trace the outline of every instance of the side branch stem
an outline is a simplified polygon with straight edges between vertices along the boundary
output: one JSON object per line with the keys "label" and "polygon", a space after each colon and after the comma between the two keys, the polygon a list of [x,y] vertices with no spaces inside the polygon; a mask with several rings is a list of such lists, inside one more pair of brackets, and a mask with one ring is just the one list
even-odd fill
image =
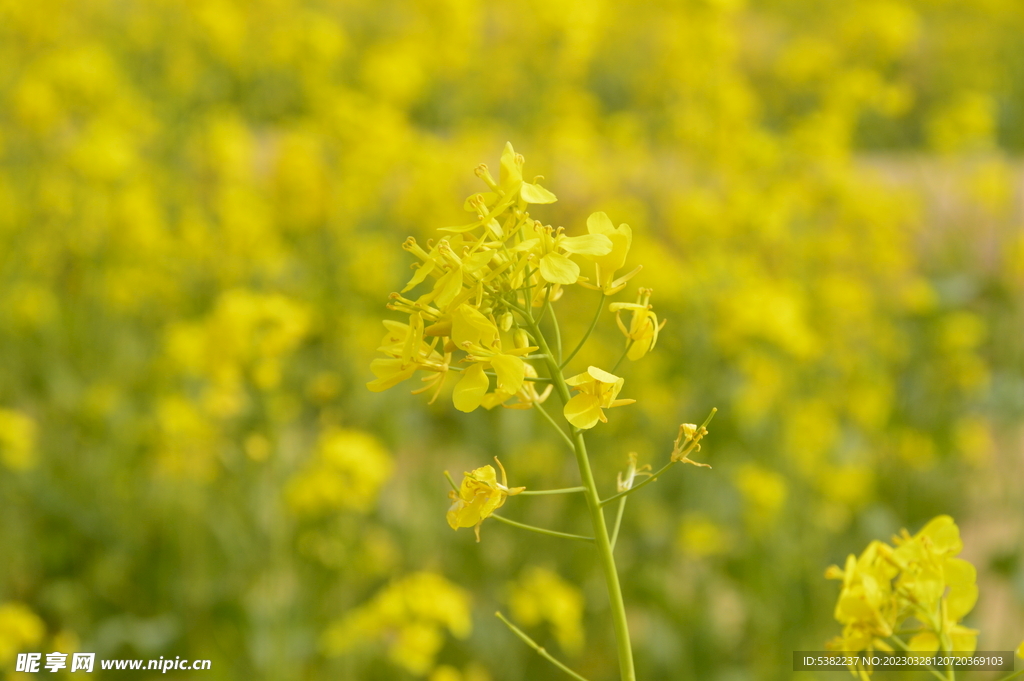
{"label": "side branch stem", "polygon": [[513,624],[499,611],[494,614],[519,638],[542,657],[573,678],[579,681],[588,681],[586,678],[578,674],[556,659],[541,646],[521,630]]}

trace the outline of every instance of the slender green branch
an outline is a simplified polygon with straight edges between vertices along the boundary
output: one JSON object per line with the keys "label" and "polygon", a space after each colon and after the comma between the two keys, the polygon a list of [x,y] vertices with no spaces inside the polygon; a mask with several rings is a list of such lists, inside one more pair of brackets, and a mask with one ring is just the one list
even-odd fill
{"label": "slender green branch", "polygon": [[1021,669],[1002,678],[996,681],[1009,681],[1024,674],[1024,669]]}
{"label": "slender green branch", "polygon": [[628,354],[628,353],[634,342],[631,338],[625,348],[623,352],[611,370],[610,373],[614,374],[616,370]]}
{"label": "slender green branch", "polygon": [[499,515],[493,514],[489,516],[503,523],[523,529],[550,536],[561,538],[571,539],[593,543],[595,538],[582,535],[570,534],[538,527],[514,521]]}
{"label": "slender green branch", "polygon": [[562,366],[562,345],[560,329],[553,307],[552,307],[550,299],[545,301],[545,307],[547,311],[549,311],[554,332],[555,340],[555,347],[557,360],[560,367]]}
{"label": "slender green branch", "polygon": [[575,672],[555,658],[526,634],[512,623],[499,611],[494,614],[518,637],[545,659],[573,678],[579,681],[588,681],[586,678]]}
{"label": "slender green branch", "polygon": [[549,311],[550,310],[553,315],[553,310],[550,305],[550,296],[552,287],[550,284],[546,287],[545,296],[545,301],[542,307],[541,314],[536,318],[535,323],[539,325],[543,320]]}
{"label": "slender green branch", "polygon": [[[885,640],[890,641],[905,652],[911,652],[909,648],[902,640],[895,636],[892,636]],[[945,676],[930,666],[927,671],[941,681],[948,681]]]}
{"label": "slender green branch", "polygon": [[544,495],[567,494],[572,493],[585,492],[587,488],[580,486],[576,487],[546,490],[525,490],[518,495]]}
{"label": "slender green branch", "polygon": [[560,435],[565,442],[571,449],[575,450],[575,446],[573,442],[565,432],[543,407],[539,402],[534,402],[533,405]]}
{"label": "slender green branch", "polygon": [[624,511],[627,499],[623,496],[619,501],[610,541],[611,550],[614,551],[619,533],[624,513]]}
{"label": "slender green branch", "polygon": [[560,369],[564,369],[573,358],[575,357],[585,344],[596,327],[599,318],[601,313],[604,308],[605,296],[601,291],[598,305],[595,314],[587,331],[573,350],[560,364]]}
{"label": "slender green branch", "polygon": [[618,493],[599,502],[602,507],[617,499],[623,498],[639,489],[653,482],[673,465],[678,461],[670,461],[650,477],[627,490]]}

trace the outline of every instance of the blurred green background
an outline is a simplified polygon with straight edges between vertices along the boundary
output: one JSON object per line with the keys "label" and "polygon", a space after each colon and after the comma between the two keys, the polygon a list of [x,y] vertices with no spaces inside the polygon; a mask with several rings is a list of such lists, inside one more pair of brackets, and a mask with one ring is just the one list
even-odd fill
{"label": "blurred green background", "polygon": [[[499,607],[569,664],[596,681],[615,675],[604,585],[587,551],[487,522],[481,545],[447,527],[445,468],[457,474],[502,457],[513,483],[537,488],[576,485],[575,465],[529,411],[456,412],[445,397],[429,408],[403,386],[379,395],[365,390],[387,296],[409,277],[402,238],[465,222],[462,200],[479,185],[471,170],[511,141],[560,201],[534,213],[577,234],[595,209],[635,230],[630,261],[668,323],[653,354],[621,371],[636,406],[616,411],[590,440],[599,483],[610,491],[630,449],[652,464],[664,461],[678,425],[720,408],[701,457],[715,468],[674,470],[630,504],[618,550],[641,679],[789,679],[792,650],[819,650],[841,627],[831,618],[838,587],[822,571],[874,540],[948,512],[962,525],[966,557],[979,567],[980,602],[966,622],[980,629],[979,650],[1013,649],[1024,635],[1024,206],[1024,6],[1017,0],[686,0],[627,4],[592,0],[248,0],[0,0],[0,673],[11,676],[16,652],[89,651],[107,658],[211,658],[213,671],[168,673],[164,678],[497,681],[562,678],[491,616]],[[581,499],[519,497],[506,504],[509,517],[575,532],[585,523]],[[571,340],[588,324],[593,299],[574,290],[561,317]],[[622,337],[607,323],[581,363],[619,355]]]}

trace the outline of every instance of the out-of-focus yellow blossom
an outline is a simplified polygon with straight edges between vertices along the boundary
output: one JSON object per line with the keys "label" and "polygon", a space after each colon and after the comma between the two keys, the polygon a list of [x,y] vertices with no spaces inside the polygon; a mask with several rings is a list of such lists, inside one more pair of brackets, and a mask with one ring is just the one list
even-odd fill
{"label": "out-of-focus yellow blossom", "polygon": [[30,468],[34,465],[37,454],[36,446],[37,428],[35,421],[22,412],[9,409],[0,408],[0,460],[4,465],[13,470],[25,470]]}
{"label": "out-of-focus yellow blossom", "polygon": [[742,494],[746,504],[746,520],[751,527],[771,526],[777,519],[786,502],[789,490],[786,479],[778,472],[748,462],[741,466],[735,474],[735,484]]}
{"label": "out-of-focus yellow blossom", "polygon": [[1024,659],[1024,641],[1023,639],[1021,643],[1016,650],[1016,654],[1019,658]]}
{"label": "out-of-focus yellow blossom", "polygon": [[384,642],[387,646],[387,653],[392,662],[414,675],[426,675],[433,667],[437,655],[444,643],[444,630],[458,638],[466,638],[471,630],[470,598],[466,592],[435,573],[418,572],[392,582],[377,593],[371,600],[349,612],[330,626],[322,635],[320,645],[325,654],[331,656],[342,655],[354,649],[361,649],[371,642]]}
{"label": "out-of-focus yellow blossom", "polygon": [[704,558],[728,553],[732,547],[732,538],[727,529],[704,514],[698,513],[692,513],[684,517],[680,523],[677,539],[678,546],[685,554],[698,558]]}
{"label": "out-of-focus yellow blossom", "polygon": [[509,585],[508,601],[513,618],[526,627],[536,626],[544,622],[548,623],[559,646],[569,654],[577,654],[582,648],[584,641],[583,619],[584,599],[579,589],[561,578],[557,573],[543,567],[533,566],[525,570],[516,581]]}
{"label": "out-of-focus yellow blossom", "polygon": [[501,483],[497,481],[496,472],[492,466],[487,465],[466,473],[458,491],[452,490],[449,495],[453,502],[447,513],[447,520],[452,529],[457,530],[462,527],[473,527],[476,535],[476,540],[480,542],[480,527],[483,521],[504,504],[507,497],[519,494],[525,487],[508,488],[506,471],[496,456],[495,461],[501,470]]}
{"label": "out-of-focus yellow blossom", "polygon": [[441,665],[435,668],[428,678],[428,681],[491,681],[491,677],[483,666],[471,662],[461,673],[457,668],[450,665]]}
{"label": "out-of-focus yellow blossom", "polygon": [[844,581],[834,616],[844,627],[843,635],[830,642],[830,647],[850,652],[876,649],[891,650],[885,639],[898,633],[905,622],[915,623],[910,628],[917,632],[904,644],[914,651],[974,652],[978,632],[959,623],[973,608],[978,596],[975,567],[957,556],[963,547],[957,527],[950,516],[938,516],[912,537],[905,529],[894,540],[895,547],[874,540],[859,558],[848,556],[844,570],[832,565],[826,572],[826,577]]}
{"label": "out-of-focus yellow blossom", "polygon": [[0,668],[6,668],[12,663],[19,652],[30,652],[42,642],[46,630],[43,622],[32,610],[22,603],[14,602],[7,602],[0,606]]}
{"label": "out-of-focus yellow blossom", "polygon": [[[628,347],[627,357],[634,361],[638,360],[655,347],[660,330],[665,326],[668,320],[662,320],[660,325],[649,301],[653,290],[641,288],[636,303],[613,303],[609,305],[609,310],[616,312],[616,321],[619,328],[625,336]],[[621,310],[628,310],[632,312],[632,317],[628,329],[621,320]]]}
{"label": "out-of-focus yellow blossom", "polygon": [[603,409],[632,404],[636,401],[632,399],[616,399],[624,383],[624,379],[591,365],[586,372],[566,379],[566,383],[579,391],[565,405],[563,411],[566,419],[574,426],[581,429],[588,429],[594,427],[598,421],[607,422]]}
{"label": "out-of-focus yellow blossom", "polygon": [[348,509],[365,512],[370,510],[382,485],[389,479],[393,468],[392,459],[380,442],[370,434],[353,429],[328,428],[320,436],[313,456],[307,465],[288,481],[284,495],[290,507],[301,515],[315,515],[342,509]]}

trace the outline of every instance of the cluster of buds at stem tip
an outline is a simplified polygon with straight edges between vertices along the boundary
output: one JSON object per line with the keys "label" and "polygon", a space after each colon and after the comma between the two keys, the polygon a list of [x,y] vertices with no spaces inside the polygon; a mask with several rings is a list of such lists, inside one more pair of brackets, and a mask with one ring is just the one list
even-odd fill
{"label": "cluster of buds at stem tip", "polygon": [[692,424],[681,423],[677,437],[673,443],[673,450],[671,454],[671,462],[677,462],[688,463],[696,466],[711,468],[708,464],[697,462],[689,458],[690,453],[699,452],[701,448],[700,441],[708,432],[707,427],[717,411],[714,407],[703,424],[699,426]]}

